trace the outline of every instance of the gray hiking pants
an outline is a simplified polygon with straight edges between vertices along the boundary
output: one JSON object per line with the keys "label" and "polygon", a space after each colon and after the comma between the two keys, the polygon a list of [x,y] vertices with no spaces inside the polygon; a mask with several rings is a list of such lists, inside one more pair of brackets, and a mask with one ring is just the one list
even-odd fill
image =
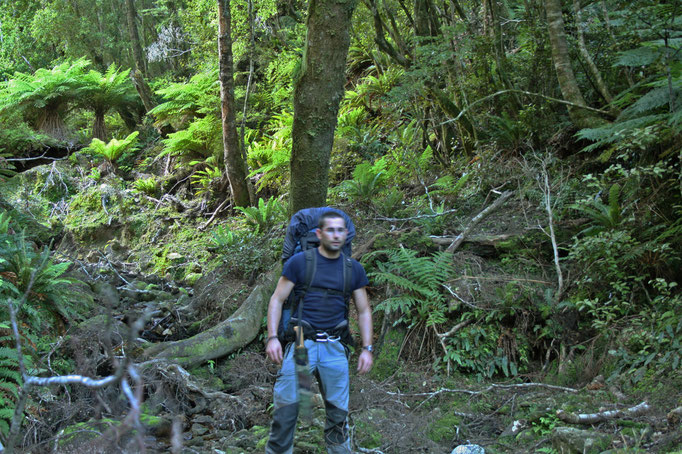
{"label": "gray hiking pants", "polygon": [[[309,366],[311,371],[317,378],[325,405],[326,419],[324,430],[324,436],[328,454],[351,454],[350,443],[347,421],[349,394],[349,378],[348,359],[345,348],[339,341],[317,342],[305,339],[305,345],[308,351]],[[298,392],[294,358],[293,344],[289,344],[285,352],[284,359],[274,386],[274,413],[268,442],[265,450],[266,454],[293,454],[293,442],[298,412]]]}

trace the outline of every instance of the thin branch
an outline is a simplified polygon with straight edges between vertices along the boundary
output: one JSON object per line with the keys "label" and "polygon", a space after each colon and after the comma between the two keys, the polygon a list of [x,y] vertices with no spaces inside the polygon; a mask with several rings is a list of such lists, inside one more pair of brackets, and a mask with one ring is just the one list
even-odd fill
{"label": "thin branch", "polygon": [[220,211],[222,211],[226,204],[232,200],[228,197],[222,202],[214,212],[209,220],[198,228],[199,231],[203,231],[209,226]]}
{"label": "thin branch", "polygon": [[419,215],[411,217],[403,218],[398,218],[376,217],[372,219],[380,221],[397,222],[415,220],[427,218],[433,218],[437,217],[456,212],[459,211],[456,209],[452,209],[450,210],[444,211],[440,213],[427,214]]}
{"label": "thin branch", "polygon": [[477,100],[473,102],[466,107],[454,118],[443,122],[436,126],[438,126],[453,122],[457,122],[464,114],[474,106],[497,96],[509,93],[518,93],[530,96],[534,96],[558,103],[606,115],[611,115],[608,111],[574,103],[540,94],[517,89],[508,89],[506,90],[502,90]]}

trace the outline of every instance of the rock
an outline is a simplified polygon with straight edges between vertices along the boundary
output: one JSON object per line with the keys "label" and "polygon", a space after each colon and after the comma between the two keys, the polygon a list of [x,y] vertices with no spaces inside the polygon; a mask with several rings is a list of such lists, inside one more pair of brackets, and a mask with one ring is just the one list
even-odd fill
{"label": "rock", "polygon": [[594,431],[578,429],[570,427],[556,427],[552,430],[551,437],[552,446],[561,454],[598,454],[610,447],[612,441],[611,436]]}
{"label": "rock", "polygon": [[172,252],[174,253],[170,253],[167,255],[167,259],[173,261],[178,261],[183,259],[184,257],[184,256],[178,253],[176,253]]}
{"label": "rock", "polygon": [[527,420],[515,420],[502,432],[501,437],[515,436],[519,434],[520,432],[528,427]]}
{"label": "rock", "polygon": [[108,283],[101,281],[95,281],[91,286],[92,291],[93,291],[98,299],[102,302],[104,306],[113,309],[117,309],[120,304],[120,295],[116,287]]}
{"label": "rock", "polygon": [[679,406],[668,413],[666,417],[668,424],[671,429],[678,429],[682,420],[682,406]]}
{"label": "rock", "polygon": [[478,445],[474,444],[468,444],[464,445],[460,445],[454,448],[451,454],[485,454],[484,448]]}
{"label": "rock", "polygon": [[195,423],[191,425],[191,431],[194,437],[197,437],[203,435],[207,433],[209,429],[205,426],[201,424]]}

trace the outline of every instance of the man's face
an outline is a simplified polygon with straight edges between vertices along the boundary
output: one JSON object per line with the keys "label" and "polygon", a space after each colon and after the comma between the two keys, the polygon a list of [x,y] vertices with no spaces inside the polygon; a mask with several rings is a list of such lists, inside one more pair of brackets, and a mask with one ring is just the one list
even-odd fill
{"label": "man's face", "polygon": [[341,250],[345,242],[347,235],[347,231],[344,219],[340,218],[329,218],[325,220],[325,226],[321,229],[316,229],[317,237],[319,238],[321,247],[327,251],[333,253]]}

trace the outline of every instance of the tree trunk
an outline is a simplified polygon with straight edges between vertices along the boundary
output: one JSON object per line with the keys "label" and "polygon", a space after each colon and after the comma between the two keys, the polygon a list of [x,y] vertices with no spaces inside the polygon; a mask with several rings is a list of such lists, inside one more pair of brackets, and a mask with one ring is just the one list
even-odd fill
{"label": "tree trunk", "polygon": [[93,138],[97,138],[104,141],[107,135],[107,131],[105,121],[105,114],[104,110],[100,109],[96,109],[94,115],[94,119],[92,129],[92,134]]}
{"label": "tree trunk", "polygon": [[239,309],[226,320],[206,331],[184,340],[172,342],[155,344],[144,351],[144,357],[148,359],[168,359],[184,367],[191,367],[229,354],[245,346],[254,340],[260,331],[263,318],[271,295],[274,290],[280,270],[278,267],[263,277],[263,282],[255,287],[249,296],[242,304]]}
{"label": "tree trunk", "polygon": [[131,44],[135,66],[142,74],[145,78],[147,76],[146,67],[136,22],[136,12],[134,0],[125,0],[127,12],[127,20],[129,35],[131,42]]}
{"label": "tree trunk", "polygon": [[593,78],[596,88],[607,103],[612,104],[613,98],[597,67],[588,51],[584,36],[582,20],[581,8],[579,0],[573,0],[573,5],[575,16],[575,20],[578,37],[578,41],[579,49],[587,67]]}
{"label": "tree trunk", "polygon": [[219,18],[219,37],[218,41],[222,121],[223,141],[225,166],[235,206],[250,206],[250,200],[247,182],[247,172],[245,160],[241,153],[236,127],[235,110],[231,25],[230,0],[218,0]]}
{"label": "tree trunk", "polygon": [[290,209],[292,214],[303,208],[314,206],[324,206],[326,202],[329,164],[339,105],[344,92],[346,60],[350,41],[349,30],[351,19],[356,0],[310,0],[308,14],[306,43],[298,80],[296,81],[294,95],[294,118],[292,134],[292,141],[290,199]]}
{"label": "tree trunk", "polygon": [[[587,106],[579,87],[571,65],[560,0],[544,0],[548,26],[552,55],[559,84],[562,95],[565,100],[580,106]],[[593,127],[603,121],[586,110],[571,106],[569,106],[568,111],[572,122],[580,128]]]}

